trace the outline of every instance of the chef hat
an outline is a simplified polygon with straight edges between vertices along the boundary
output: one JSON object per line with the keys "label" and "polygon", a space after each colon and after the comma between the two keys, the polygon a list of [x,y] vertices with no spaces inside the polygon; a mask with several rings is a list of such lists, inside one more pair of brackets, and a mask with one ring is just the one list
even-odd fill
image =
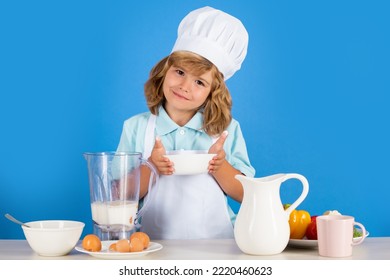
{"label": "chef hat", "polygon": [[178,28],[178,37],[171,52],[178,51],[190,51],[199,54],[213,63],[224,76],[225,80],[229,79],[236,71],[240,69],[242,63],[246,56],[248,43],[248,33],[240,20],[228,14],[216,9],[209,7],[203,7],[189,13],[181,22]]}

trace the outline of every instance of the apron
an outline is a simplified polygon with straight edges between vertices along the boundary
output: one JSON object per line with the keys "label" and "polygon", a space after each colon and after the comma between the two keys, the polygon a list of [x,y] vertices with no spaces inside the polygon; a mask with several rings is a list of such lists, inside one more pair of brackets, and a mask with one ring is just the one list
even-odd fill
{"label": "apron", "polygon": [[[158,186],[151,189],[150,200],[142,216],[142,231],[147,232],[151,239],[204,239],[233,238],[233,226],[230,219],[228,211],[228,207],[225,195],[213,177],[206,173],[197,175],[160,175]],[[146,128],[144,158],[149,158],[154,145],[155,137],[155,129],[156,115],[151,115]]]}

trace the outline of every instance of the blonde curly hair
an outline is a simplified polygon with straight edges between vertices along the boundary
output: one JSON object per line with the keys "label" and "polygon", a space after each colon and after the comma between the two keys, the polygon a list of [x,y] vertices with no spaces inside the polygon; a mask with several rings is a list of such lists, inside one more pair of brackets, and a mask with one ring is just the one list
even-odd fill
{"label": "blonde curly hair", "polygon": [[180,67],[191,69],[191,73],[195,75],[201,75],[210,70],[213,78],[210,94],[202,105],[198,109],[203,115],[203,124],[202,128],[209,136],[216,136],[221,134],[228,126],[232,119],[231,113],[232,103],[232,99],[229,91],[225,83],[223,75],[218,70],[215,65],[208,60],[194,53],[185,51],[177,51],[164,58],[155,65],[150,72],[148,79],[144,86],[144,92],[148,107],[151,113],[157,115],[160,106],[164,106],[166,100],[163,91],[163,84],[166,73],[171,66]]}

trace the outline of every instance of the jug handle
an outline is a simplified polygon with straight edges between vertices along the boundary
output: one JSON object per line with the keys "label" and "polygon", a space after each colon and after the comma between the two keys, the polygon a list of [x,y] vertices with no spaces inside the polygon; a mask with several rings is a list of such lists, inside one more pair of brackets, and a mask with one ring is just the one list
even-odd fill
{"label": "jug handle", "polygon": [[136,226],[141,226],[138,224],[138,220],[141,216],[142,218],[143,213],[148,206],[149,204],[149,202],[152,198],[152,188],[154,180],[155,182],[155,189],[158,185],[158,182],[159,178],[158,173],[156,169],[152,163],[147,160],[143,159],[141,159],[141,164],[146,165],[152,171],[151,174],[149,181],[148,190],[148,196],[146,200],[144,198],[144,203],[141,209],[138,211],[137,216],[135,223]]}
{"label": "jug handle", "polygon": [[289,174],[285,174],[284,179],[283,177],[282,182],[284,182],[289,179],[297,179],[301,181],[303,188],[301,195],[285,210],[285,212],[287,215],[287,217],[289,217],[292,211],[296,209],[302,202],[304,200],[308,194],[309,188],[309,184],[306,178],[302,175],[294,173],[287,173]]}

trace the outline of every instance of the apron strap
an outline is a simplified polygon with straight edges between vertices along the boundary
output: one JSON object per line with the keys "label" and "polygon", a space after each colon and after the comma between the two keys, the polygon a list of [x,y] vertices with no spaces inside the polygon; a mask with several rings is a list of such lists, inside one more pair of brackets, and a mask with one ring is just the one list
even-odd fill
{"label": "apron strap", "polygon": [[154,145],[155,139],[155,133],[156,119],[157,119],[156,115],[152,114],[151,114],[148,120],[148,121],[145,134],[144,145],[144,153],[143,157],[147,159],[148,158],[149,158]]}

